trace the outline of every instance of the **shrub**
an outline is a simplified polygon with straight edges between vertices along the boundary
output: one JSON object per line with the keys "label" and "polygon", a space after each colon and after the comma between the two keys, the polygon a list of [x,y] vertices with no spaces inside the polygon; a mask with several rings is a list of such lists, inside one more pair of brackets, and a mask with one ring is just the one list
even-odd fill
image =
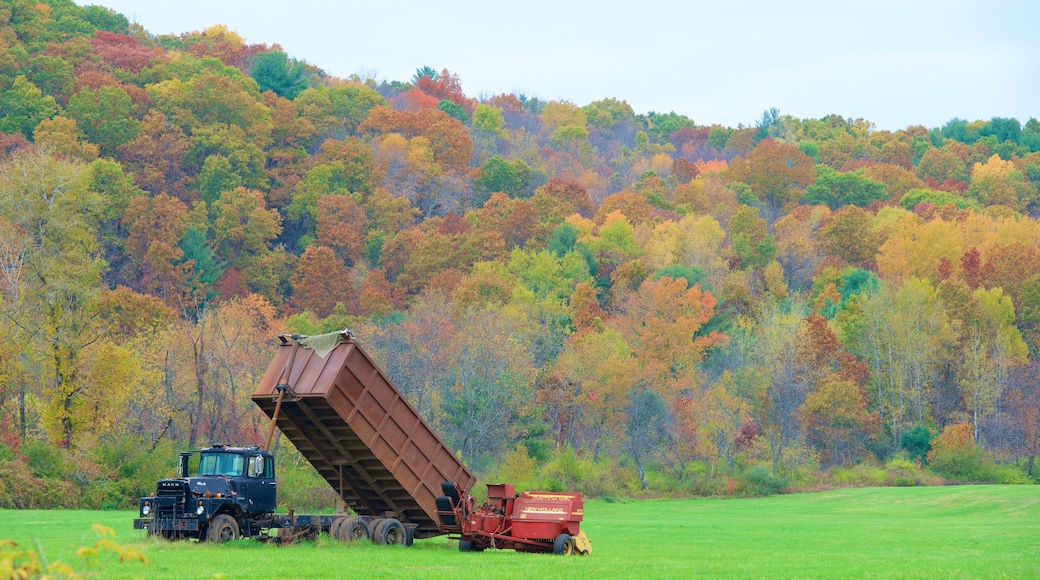
{"label": "shrub", "polygon": [[529,455],[528,448],[522,444],[518,444],[503,456],[496,478],[500,481],[513,483],[518,491],[530,491],[539,490],[543,487],[540,480],[540,474],[536,460]]}
{"label": "shrub", "polygon": [[904,456],[898,456],[886,463],[885,468],[885,485],[901,487],[928,485],[940,485],[944,482],[940,477],[923,468],[919,462],[913,461]]}
{"label": "shrub", "polygon": [[8,414],[0,418],[0,460],[12,460],[20,456],[19,448],[21,441],[17,430],[13,423],[12,415]]}
{"label": "shrub", "polygon": [[982,450],[976,444],[971,424],[966,422],[949,425],[932,441],[932,448],[927,454],[927,459],[930,466],[937,472],[952,478],[964,481],[985,481],[989,479],[988,474],[991,466],[985,460]]}
{"label": "shrub", "polygon": [[26,463],[19,460],[12,461],[0,461],[0,502],[0,506],[18,509],[49,509],[58,508],[73,509],[79,507],[79,489],[72,483],[63,479],[35,477]]}
{"label": "shrub", "polygon": [[804,445],[792,445],[782,449],[779,465],[783,476],[789,486],[798,489],[802,489],[816,486],[820,481],[822,477],[819,463],[814,453]]}
{"label": "shrub", "polygon": [[745,492],[748,495],[766,496],[783,493],[785,492],[789,483],[789,479],[779,475],[774,475],[767,467],[760,465],[756,465],[749,468],[745,474],[746,485]]}
{"label": "shrub", "polygon": [[94,509],[115,509],[136,507],[138,498],[154,493],[156,484],[159,480],[175,476],[178,448],[171,442],[165,441],[153,447],[147,438],[137,435],[127,435],[103,438],[91,451],[90,455],[100,468],[100,473],[87,478],[84,505]]}
{"label": "shrub", "polygon": [[590,497],[601,497],[607,495],[616,496],[630,493],[641,488],[638,478],[633,469],[627,469],[607,459],[594,461],[591,455],[577,453],[570,447],[550,453],[550,460],[543,467],[543,481],[546,485],[546,491],[576,491]]}
{"label": "shrub", "polygon": [[1002,484],[1012,484],[1016,485],[1029,484],[1033,483],[1024,470],[1017,466],[1010,464],[995,464],[990,467],[989,472],[989,478],[993,483]]}
{"label": "shrub", "polygon": [[278,493],[279,511],[292,509],[304,513],[309,512],[314,513],[327,512],[335,508],[338,495],[302,455],[291,445],[285,443],[284,438],[275,456]]}
{"label": "shrub", "polygon": [[684,495],[703,496],[718,496],[724,494],[726,479],[720,476],[713,476],[712,471],[706,463],[698,461],[688,463],[676,485],[677,492]]}
{"label": "shrub", "polygon": [[65,456],[59,448],[50,445],[45,442],[31,439],[27,439],[20,447],[21,454],[25,457],[33,475],[39,477],[70,478],[74,470]]}
{"label": "shrub", "polygon": [[836,468],[831,471],[831,478],[834,485],[842,487],[875,487],[885,485],[886,476],[886,472],[882,469],[876,466],[867,464],[858,464],[845,468]]}
{"label": "shrub", "polygon": [[[9,484],[4,478],[0,478],[0,509],[15,509],[14,499],[9,489]],[[0,460],[0,472],[3,472],[3,464],[7,462],[4,460]]]}

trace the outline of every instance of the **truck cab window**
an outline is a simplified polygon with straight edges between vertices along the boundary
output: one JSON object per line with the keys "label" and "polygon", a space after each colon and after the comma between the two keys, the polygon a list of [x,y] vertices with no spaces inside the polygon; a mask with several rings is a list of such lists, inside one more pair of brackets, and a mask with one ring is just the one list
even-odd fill
{"label": "truck cab window", "polygon": [[220,476],[239,477],[243,475],[245,463],[245,457],[239,454],[231,453],[204,453],[201,455],[198,476],[209,476],[216,475]]}

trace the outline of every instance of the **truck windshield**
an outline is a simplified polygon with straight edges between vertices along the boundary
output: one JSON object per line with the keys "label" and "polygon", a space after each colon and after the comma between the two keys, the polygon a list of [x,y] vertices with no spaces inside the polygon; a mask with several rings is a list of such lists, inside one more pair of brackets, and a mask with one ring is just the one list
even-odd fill
{"label": "truck windshield", "polygon": [[203,476],[218,475],[223,476],[238,477],[243,475],[244,469],[245,457],[239,454],[217,452],[219,453],[202,453],[200,462],[198,475]]}

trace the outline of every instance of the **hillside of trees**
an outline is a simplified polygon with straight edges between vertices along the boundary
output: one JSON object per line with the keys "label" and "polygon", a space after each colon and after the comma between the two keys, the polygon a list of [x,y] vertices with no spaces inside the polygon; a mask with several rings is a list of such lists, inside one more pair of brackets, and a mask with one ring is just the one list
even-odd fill
{"label": "hillside of trees", "polygon": [[[909,485],[960,481],[1031,482],[1040,437],[1040,121],[1002,118],[878,131],[869,121],[838,116],[802,120],[768,109],[753,126],[725,127],[678,113],[636,112],[619,96],[582,104],[505,94],[479,99],[467,95],[457,74],[423,66],[408,80],[339,79],[270,45],[249,44],[223,24],[177,36],[154,36],[115,12],[66,0],[6,0],[0,4],[0,372],[0,507],[125,507],[171,473],[177,450],[214,443],[259,444],[267,423],[249,399],[282,331],[310,334],[350,328],[429,422],[480,476],[604,497],[760,493],[843,485]],[[292,481],[310,481],[300,458],[283,442],[279,469]]]}

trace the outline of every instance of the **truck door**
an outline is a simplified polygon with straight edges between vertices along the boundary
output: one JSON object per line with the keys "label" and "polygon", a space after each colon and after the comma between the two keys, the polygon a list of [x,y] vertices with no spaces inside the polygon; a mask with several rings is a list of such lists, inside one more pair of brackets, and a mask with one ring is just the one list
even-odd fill
{"label": "truck door", "polygon": [[251,458],[250,465],[248,490],[252,511],[265,512],[275,511],[276,503],[276,487],[274,473],[273,458],[258,455]]}

